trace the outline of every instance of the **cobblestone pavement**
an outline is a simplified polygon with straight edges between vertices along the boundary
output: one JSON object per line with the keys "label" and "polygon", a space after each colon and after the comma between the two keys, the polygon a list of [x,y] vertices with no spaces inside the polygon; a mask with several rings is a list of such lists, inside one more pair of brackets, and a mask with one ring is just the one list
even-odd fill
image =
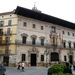
{"label": "cobblestone pavement", "polygon": [[[47,72],[48,68],[44,67],[27,67],[25,68],[25,72],[23,72],[19,70],[18,71],[16,67],[7,67],[6,69],[6,73],[4,74],[9,75],[47,75]],[[75,69],[74,71],[72,66],[72,73],[75,75]]]}
{"label": "cobblestone pavement", "polygon": [[27,67],[25,68],[25,72],[23,72],[19,70],[18,71],[16,67],[7,67],[6,69],[6,73],[4,74],[9,75],[47,75],[47,72],[48,68],[44,67]]}

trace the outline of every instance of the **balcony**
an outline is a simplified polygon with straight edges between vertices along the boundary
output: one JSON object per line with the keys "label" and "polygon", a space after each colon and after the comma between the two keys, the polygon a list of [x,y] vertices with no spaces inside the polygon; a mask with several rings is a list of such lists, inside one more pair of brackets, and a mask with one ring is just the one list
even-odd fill
{"label": "balcony", "polygon": [[5,55],[10,54],[10,51],[12,50],[6,49],[5,48],[4,53]]}
{"label": "balcony", "polygon": [[15,43],[21,45],[30,45],[37,46],[41,46],[50,47],[55,49],[55,48],[68,49],[75,49],[74,47],[69,48],[69,46],[66,46],[65,48],[62,46],[52,44],[48,43],[41,44],[40,42],[36,42],[35,44],[32,44],[32,41],[27,41],[24,43],[23,44],[21,40],[16,40]]}
{"label": "balcony", "polygon": [[12,31],[5,31],[5,33],[3,33],[7,36],[8,35],[12,35]]}
{"label": "balcony", "polygon": [[1,42],[0,40],[0,45],[7,45],[11,44],[11,40],[2,40]]}
{"label": "balcony", "polygon": [[0,55],[9,55],[11,52],[11,50],[0,50]]}
{"label": "balcony", "polygon": [[0,55],[4,54],[4,51],[2,50],[0,50]]}
{"label": "balcony", "polygon": [[0,36],[3,36],[3,32],[0,32]]}

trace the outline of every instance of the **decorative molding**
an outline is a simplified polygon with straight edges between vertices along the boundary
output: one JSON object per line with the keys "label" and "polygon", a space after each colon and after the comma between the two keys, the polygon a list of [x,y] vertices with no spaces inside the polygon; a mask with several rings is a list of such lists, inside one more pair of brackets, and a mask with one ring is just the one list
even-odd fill
{"label": "decorative molding", "polygon": [[63,42],[66,42],[66,40],[63,40]]}
{"label": "decorative molding", "polygon": [[39,53],[38,49],[34,47],[33,47],[29,49],[28,52],[28,57],[30,57],[30,54],[37,54],[37,57],[39,57],[38,53]]}
{"label": "decorative molding", "polygon": [[75,41],[72,43],[75,44]]}
{"label": "decorative molding", "polygon": [[35,35],[31,35],[31,38],[34,38],[32,37],[37,38],[37,36]]}
{"label": "decorative molding", "polygon": [[24,33],[20,35],[23,36],[27,36],[25,37],[29,36],[25,33]]}
{"label": "decorative molding", "polygon": [[41,39],[45,39],[45,37],[43,36],[38,37]]}
{"label": "decorative molding", "polygon": [[71,43],[71,41],[68,41],[68,43]]}

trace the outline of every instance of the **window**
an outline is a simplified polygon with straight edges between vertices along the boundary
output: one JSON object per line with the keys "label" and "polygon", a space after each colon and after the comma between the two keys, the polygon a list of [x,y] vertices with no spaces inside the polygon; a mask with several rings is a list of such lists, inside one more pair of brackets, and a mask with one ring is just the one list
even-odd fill
{"label": "window", "polygon": [[67,43],[63,42],[63,47],[66,48],[66,44]]}
{"label": "window", "polygon": [[41,30],[43,30],[43,26],[41,26]]}
{"label": "window", "polygon": [[5,54],[9,54],[9,46],[6,46],[5,50]]}
{"label": "window", "polygon": [[31,25],[34,27],[32,28],[35,28],[35,24]]}
{"label": "window", "polygon": [[8,25],[10,26],[12,21],[13,20],[8,20]]}
{"label": "window", "polygon": [[25,44],[26,44],[26,36],[23,36],[22,39],[22,43]]}
{"label": "window", "polygon": [[44,45],[44,39],[41,39],[41,45]]}
{"label": "window", "polygon": [[1,17],[4,18],[4,16]]}
{"label": "window", "polygon": [[3,29],[0,29],[0,35],[3,34]]}
{"label": "window", "polygon": [[69,44],[69,48],[71,48],[71,43],[67,43]]}
{"label": "window", "polygon": [[36,38],[32,38],[32,44],[36,44]]}
{"label": "window", "polygon": [[52,27],[51,30],[54,34],[56,31],[55,27]]}
{"label": "window", "polygon": [[23,26],[26,26],[26,22],[25,23],[24,21]]}
{"label": "window", "polygon": [[71,34],[74,36],[74,33]]}
{"label": "window", "polygon": [[26,55],[24,54],[22,54],[22,61],[26,61]]}
{"label": "window", "polygon": [[65,34],[63,30],[62,33],[63,34]]}
{"label": "window", "polygon": [[10,37],[6,37],[5,39],[5,43],[10,43]]}
{"label": "window", "polygon": [[66,56],[64,56],[64,61],[67,61]]}
{"label": "window", "polygon": [[10,34],[11,33],[10,28],[7,28],[7,34]]}
{"label": "window", "polygon": [[44,61],[44,55],[41,55],[41,61]]}
{"label": "window", "polygon": [[74,49],[75,47],[75,42],[74,44]]}
{"label": "window", "polygon": [[4,25],[4,21],[0,21],[0,26],[3,26]]}
{"label": "window", "polygon": [[70,32],[68,32],[68,35],[70,35]]}

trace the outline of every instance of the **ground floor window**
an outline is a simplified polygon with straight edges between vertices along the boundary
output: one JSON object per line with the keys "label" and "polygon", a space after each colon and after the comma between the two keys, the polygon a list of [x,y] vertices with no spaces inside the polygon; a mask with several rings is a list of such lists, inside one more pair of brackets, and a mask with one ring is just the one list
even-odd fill
{"label": "ground floor window", "polygon": [[51,55],[51,61],[59,61],[59,54],[55,52],[52,52]]}
{"label": "ground floor window", "polygon": [[41,55],[41,61],[44,61],[44,55]]}
{"label": "ground floor window", "polygon": [[64,56],[64,61],[67,61],[66,56]]}
{"label": "ground floor window", "polygon": [[26,61],[26,54],[22,54],[22,61]]}

